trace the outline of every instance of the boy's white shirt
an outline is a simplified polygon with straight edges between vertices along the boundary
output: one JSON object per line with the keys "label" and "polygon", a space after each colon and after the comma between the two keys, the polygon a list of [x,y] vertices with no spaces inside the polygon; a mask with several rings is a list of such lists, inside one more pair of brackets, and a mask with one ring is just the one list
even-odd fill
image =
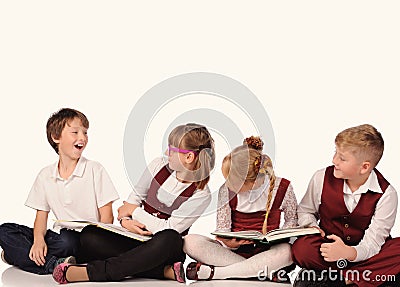
{"label": "boy's white shirt", "polygon": [[[102,165],[98,162],[89,160],[81,156],[74,170],[70,177],[66,180],[60,177],[58,170],[58,162],[57,162],[42,169],[37,176],[26,201],[25,205],[37,210],[52,211],[58,220],[75,220],[100,221],[99,208],[120,198],[108,174]],[[56,231],[61,226],[55,226]]]}
{"label": "boy's white shirt", "polygon": [[[381,197],[377,203],[376,208],[369,227],[365,232],[364,236],[358,245],[353,246],[357,252],[357,256],[354,262],[362,261],[370,258],[378,253],[388,237],[396,219],[398,200],[396,191],[392,185],[389,186]],[[306,193],[300,203],[298,209],[299,226],[305,225],[318,226],[319,215],[318,210],[321,203],[321,197],[326,167],[316,172],[311,179]],[[346,183],[343,188],[344,197],[344,201],[350,214],[355,209],[360,199],[361,195],[369,190],[379,193],[383,193],[378,182],[376,173],[372,171],[367,180],[357,191],[352,192]]]}
{"label": "boy's white shirt", "polygon": [[[188,228],[200,217],[211,202],[211,195],[207,184],[203,190],[196,189],[193,195],[177,209],[171,213],[170,219],[160,219],[141,208],[136,208],[132,215],[133,219],[137,220],[145,225],[147,230],[151,231],[153,234],[159,231],[170,228],[175,230],[180,233],[184,231]],[[146,199],[149,188],[154,177],[162,167],[168,163],[164,157],[158,157],[151,162],[146,169],[137,183],[134,187],[134,191],[128,197],[127,202],[138,205],[142,205],[142,200]],[[175,200],[191,183],[183,183],[177,180],[175,170],[167,179],[157,192],[157,197],[159,201],[167,206],[171,206]]]}

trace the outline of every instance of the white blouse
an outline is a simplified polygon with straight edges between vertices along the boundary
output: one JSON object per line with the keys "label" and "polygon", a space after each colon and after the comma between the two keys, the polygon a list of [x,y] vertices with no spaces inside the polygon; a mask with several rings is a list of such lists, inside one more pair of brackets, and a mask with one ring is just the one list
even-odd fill
{"label": "white blouse", "polygon": [[[268,196],[269,182],[267,179],[260,188],[244,192],[239,192],[237,195],[237,205],[236,210],[245,213],[249,213],[261,211],[265,211]],[[229,205],[229,191],[225,184],[224,184],[219,188],[217,218],[217,230],[222,231],[231,231],[231,209]],[[291,183],[288,187],[280,208],[283,212],[284,216],[284,223],[282,228],[289,228],[297,226],[297,202]],[[275,199],[278,188],[282,178],[277,177],[275,183],[274,189],[272,191],[272,198],[271,207]]]}
{"label": "white blouse", "polygon": [[[171,217],[167,219],[161,219],[147,212],[141,208],[136,208],[132,215],[133,219],[137,220],[145,225],[147,230],[151,231],[153,234],[164,229],[173,229],[181,233],[191,226],[202,214],[211,202],[211,194],[207,185],[203,190],[196,189],[193,195],[178,208],[171,213]],[[137,183],[134,187],[134,191],[128,197],[127,202],[132,204],[141,205],[143,200],[147,199],[147,194],[154,176],[168,163],[163,156],[155,159],[150,163]],[[157,199],[167,206],[171,206],[175,200],[191,183],[183,183],[177,180],[175,170],[161,186],[157,193]]]}

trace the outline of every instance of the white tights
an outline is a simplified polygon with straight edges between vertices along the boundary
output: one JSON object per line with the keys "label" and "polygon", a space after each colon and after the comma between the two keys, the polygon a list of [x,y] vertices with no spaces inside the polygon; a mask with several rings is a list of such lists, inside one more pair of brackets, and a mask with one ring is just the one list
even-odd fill
{"label": "white tights", "polygon": [[[270,249],[255,255],[247,259],[220,245],[217,241],[205,236],[194,234],[190,234],[184,237],[184,252],[197,261],[209,265],[215,265],[215,270],[213,279],[242,278],[248,278],[260,276],[266,276],[270,279],[271,274],[281,268],[289,265],[293,263],[291,256],[291,246],[287,243],[272,245]],[[207,279],[210,274],[210,269],[207,265],[202,265],[198,273],[199,279]]]}

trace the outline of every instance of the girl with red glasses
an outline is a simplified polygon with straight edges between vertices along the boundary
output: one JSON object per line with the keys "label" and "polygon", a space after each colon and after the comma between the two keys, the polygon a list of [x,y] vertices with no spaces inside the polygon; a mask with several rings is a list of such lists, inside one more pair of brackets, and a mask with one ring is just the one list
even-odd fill
{"label": "girl with red glasses", "polygon": [[142,242],[125,237],[94,226],[88,226],[83,229],[81,236],[82,252],[86,260],[77,260],[90,263],[80,265],[64,263],[57,266],[53,273],[53,278],[60,284],[81,281],[119,281],[129,277],[169,279],[185,282],[183,266],[184,257],[182,236],[187,234],[190,227],[197,220],[207,207],[212,199],[208,186],[209,176],[215,162],[214,141],[206,127],[196,124],[179,125],[171,131],[168,140],[167,161],[161,157],[155,159],[150,163],[128,198],[118,210],[118,219],[123,227],[135,233],[152,236],[150,240]]}

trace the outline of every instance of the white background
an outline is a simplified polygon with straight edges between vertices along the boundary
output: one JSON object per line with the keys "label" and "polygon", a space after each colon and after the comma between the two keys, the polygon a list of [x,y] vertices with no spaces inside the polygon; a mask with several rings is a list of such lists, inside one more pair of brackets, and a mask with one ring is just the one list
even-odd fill
{"label": "white background", "polygon": [[[0,53],[1,141],[0,222],[16,222],[32,226],[35,212],[23,205],[33,182],[40,169],[58,159],[48,143],[45,134],[45,125],[50,114],[63,107],[72,107],[84,112],[90,120],[89,143],[84,155],[104,164],[123,200],[132,190],[125,174],[122,146],[125,124],[136,101],[149,89],[163,80],[181,74],[198,71],[217,73],[233,78],[249,88],[261,101],[269,116],[274,130],[276,147],[275,164],[277,175],[290,179],[300,200],[314,171],[330,164],[334,149],[334,138],[338,132],[348,127],[368,122],[378,128],[385,140],[385,152],[378,168],[395,187],[400,188],[399,170],[400,146],[398,98],[400,93],[400,16],[400,4],[396,1],[279,1],[272,3],[264,1],[39,1],[1,1],[0,6]],[[215,227],[215,213],[198,221],[191,231],[207,234]],[[176,110],[177,115],[196,106],[196,102],[192,100],[192,106],[181,105]],[[392,234],[400,235],[398,219]],[[217,169],[212,176],[220,179],[220,173]],[[219,187],[212,184],[211,189],[215,191]]]}

